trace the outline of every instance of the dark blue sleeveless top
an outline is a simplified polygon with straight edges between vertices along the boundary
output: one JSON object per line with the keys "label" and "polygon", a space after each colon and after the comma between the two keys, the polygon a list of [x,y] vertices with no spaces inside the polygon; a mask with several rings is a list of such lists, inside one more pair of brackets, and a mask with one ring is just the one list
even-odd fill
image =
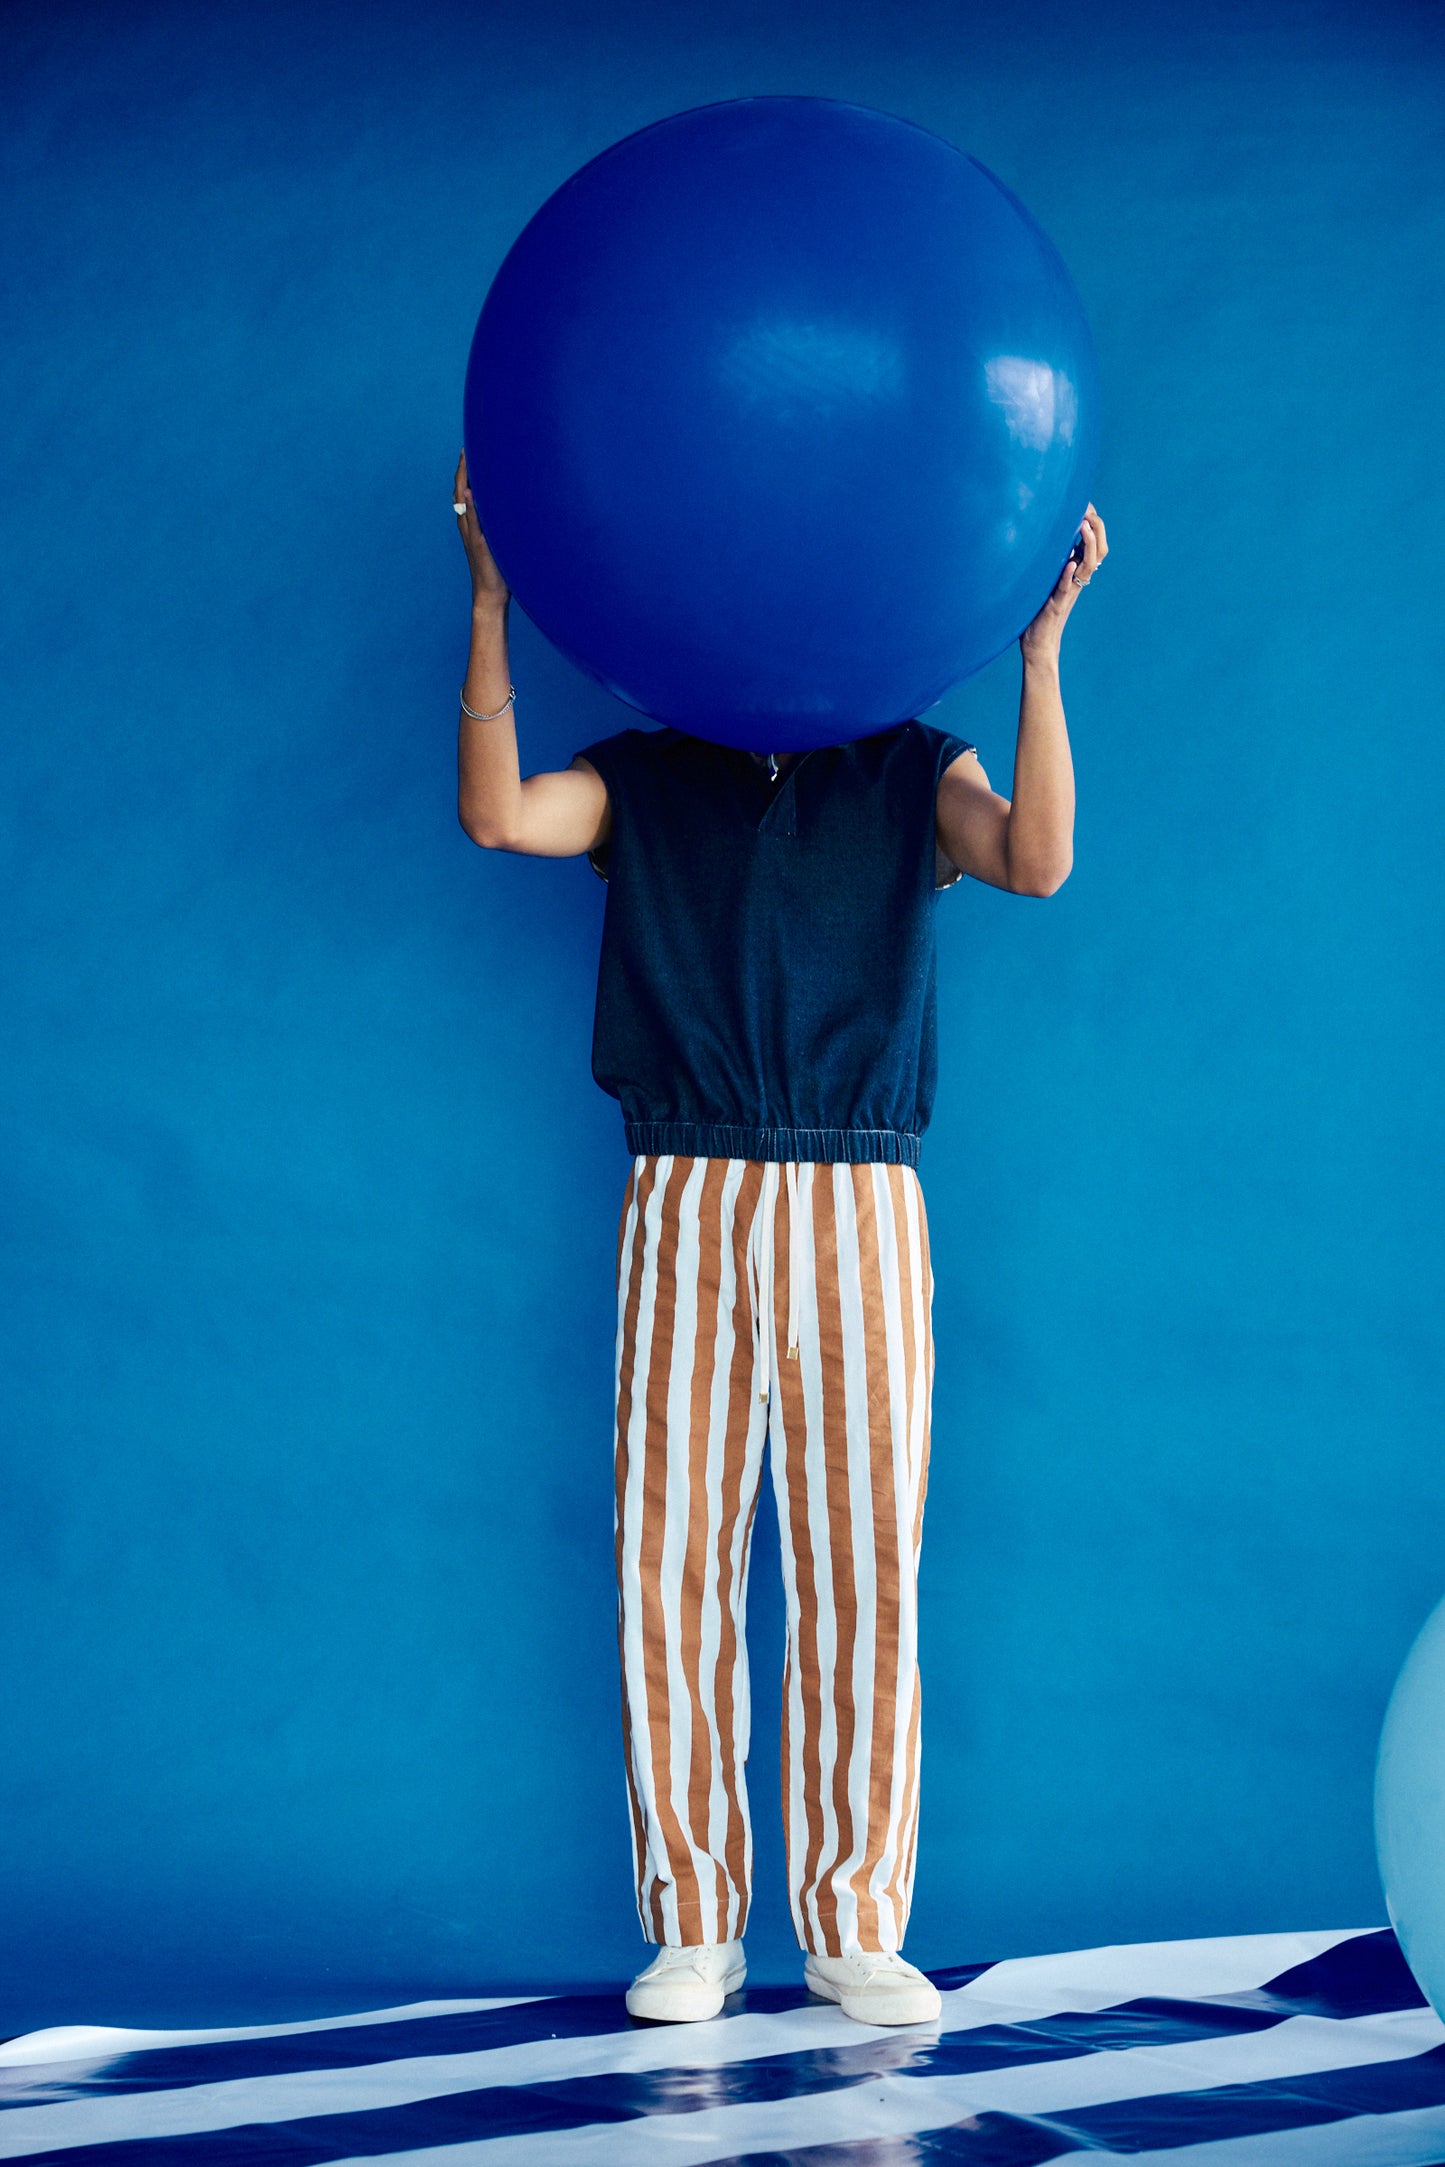
{"label": "dark blue sleeveless top", "polygon": [[637,1154],[916,1164],[933,1102],[936,1072],[934,894],[958,875],[935,847],[935,797],[940,774],[970,743],[912,720],[880,734],[799,755],[774,781],[755,756],[669,729],[632,728],[583,749],[609,790],[612,832],[593,864],[608,882],[591,1061],[596,1082],[621,1101],[628,1149]]}

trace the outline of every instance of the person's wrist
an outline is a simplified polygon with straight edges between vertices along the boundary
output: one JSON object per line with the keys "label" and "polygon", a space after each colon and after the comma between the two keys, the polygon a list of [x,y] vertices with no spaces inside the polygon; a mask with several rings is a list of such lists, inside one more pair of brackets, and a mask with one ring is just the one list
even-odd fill
{"label": "person's wrist", "polygon": [[1019,641],[1024,664],[1037,669],[1047,669],[1057,672],[1060,661],[1060,640],[1056,637],[1040,639],[1024,637]]}
{"label": "person's wrist", "polygon": [[491,627],[505,622],[510,596],[508,590],[492,591],[473,589],[472,614],[474,621]]}

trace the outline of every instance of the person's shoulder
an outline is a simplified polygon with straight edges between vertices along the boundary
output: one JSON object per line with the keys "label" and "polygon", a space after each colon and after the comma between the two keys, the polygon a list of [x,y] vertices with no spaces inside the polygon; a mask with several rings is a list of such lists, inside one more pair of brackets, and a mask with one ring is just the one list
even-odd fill
{"label": "person's shoulder", "polygon": [[937,776],[962,753],[975,751],[972,741],[913,717],[886,729],[855,740],[849,750],[860,763],[873,771],[925,769]]}
{"label": "person's shoulder", "polygon": [[670,726],[631,726],[579,749],[572,758],[588,761],[606,780],[611,775],[639,770],[667,757],[681,734]]}
{"label": "person's shoulder", "polygon": [[914,734],[915,740],[931,752],[941,754],[952,750],[954,756],[958,750],[975,750],[973,742],[960,734],[914,718],[901,727]]}
{"label": "person's shoulder", "polygon": [[911,734],[911,745],[921,766],[930,771],[935,782],[963,755],[976,754],[977,748],[972,741],[957,733],[914,719],[901,727]]}

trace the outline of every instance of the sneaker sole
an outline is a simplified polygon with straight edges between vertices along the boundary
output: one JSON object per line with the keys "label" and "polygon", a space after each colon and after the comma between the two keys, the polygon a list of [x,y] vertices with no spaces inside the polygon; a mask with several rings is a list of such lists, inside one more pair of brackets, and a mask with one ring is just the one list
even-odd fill
{"label": "sneaker sole", "polygon": [[862,2024],[884,2028],[905,2025],[918,2025],[935,2021],[941,2016],[941,2002],[934,1998],[925,2003],[921,1996],[912,2009],[899,2010],[900,1997],[890,1999],[892,2006],[888,2014],[864,2014],[860,2006],[849,2006],[849,1998],[840,1990],[812,1975],[805,1975],[805,1983],[808,1991],[815,1996],[837,2004],[845,2016]]}
{"label": "sneaker sole", "polygon": [[[686,2010],[669,2010],[644,2005],[652,1998],[644,1991],[637,1994],[638,2006],[633,2005],[635,1989],[629,1989],[624,1999],[628,2014],[641,2021],[668,2023],[709,2021],[720,2014],[726,1998],[742,1986],[747,1975],[743,1968],[726,1976],[719,1989],[715,2003]],[[665,2001],[665,1995],[658,1995],[658,2001]]]}

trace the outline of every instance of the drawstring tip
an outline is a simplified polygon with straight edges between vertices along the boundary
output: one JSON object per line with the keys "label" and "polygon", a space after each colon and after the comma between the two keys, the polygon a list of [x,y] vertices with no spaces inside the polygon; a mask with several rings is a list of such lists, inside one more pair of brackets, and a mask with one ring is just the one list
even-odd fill
{"label": "drawstring tip", "polygon": [[798,1358],[799,1350],[797,1343],[792,1343],[787,1349],[787,1354],[789,1358]]}

